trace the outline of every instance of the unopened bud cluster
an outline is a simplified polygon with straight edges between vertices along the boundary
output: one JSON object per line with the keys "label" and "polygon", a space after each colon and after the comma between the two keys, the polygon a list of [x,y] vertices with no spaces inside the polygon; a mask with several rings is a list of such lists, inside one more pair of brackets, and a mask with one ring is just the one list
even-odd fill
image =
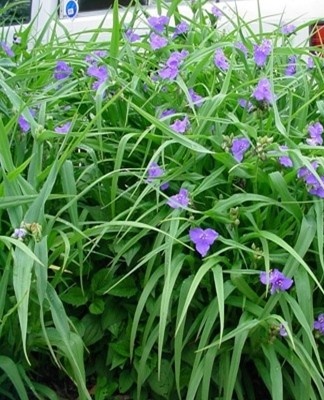
{"label": "unopened bud cluster", "polygon": [[273,137],[263,136],[264,137],[260,137],[256,143],[255,150],[255,152],[257,155],[261,160],[265,160],[267,157],[267,150],[268,146],[272,144],[273,140]]}
{"label": "unopened bud cluster", "polygon": [[263,255],[262,249],[261,249],[254,244],[256,243],[254,243],[253,242],[251,247],[254,252],[253,256],[255,260],[259,260],[262,259]]}
{"label": "unopened bud cluster", "polygon": [[239,215],[239,208],[237,207],[230,209],[229,216],[231,220],[232,225],[237,226],[240,224]]}
{"label": "unopened bud cluster", "polygon": [[223,141],[222,145],[221,146],[224,151],[229,152],[232,146],[232,143],[234,136],[232,133],[230,136],[226,135],[222,135]]}

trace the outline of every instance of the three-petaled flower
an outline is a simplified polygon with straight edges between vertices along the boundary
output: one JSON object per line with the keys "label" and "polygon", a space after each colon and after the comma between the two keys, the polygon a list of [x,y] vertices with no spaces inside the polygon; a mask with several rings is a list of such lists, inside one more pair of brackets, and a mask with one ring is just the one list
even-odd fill
{"label": "three-petaled flower", "polygon": [[170,125],[170,128],[174,131],[181,134],[184,134],[190,126],[189,118],[186,116],[181,120],[182,119],[176,119],[174,123]]}
{"label": "three-petaled flower", "polygon": [[286,24],[281,27],[281,33],[285,35],[290,35],[295,32],[296,28],[296,26],[292,24]]}
{"label": "three-petaled flower", "polygon": [[187,57],[189,53],[185,49],[180,52],[176,51],[170,54],[170,55],[164,66],[158,71],[159,75],[162,79],[168,79],[173,80],[178,76],[179,72],[179,68],[183,60],[183,59]]}
{"label": "three-petaled flower", "polygon": [[69,121],[62,125],[60,125],[56,127],[55,127],[54,131],[59,134],[67,134],[70,130],[72,123]]}
{"label": "three-petaled flower", "polygon": [[148,18],[148,22],[151,28],[157,32],[160,33],[162,33],[164,29],[168,24],[170,19],[168,16],[160,16],[156,17],[154,16]]}
{"label": "three-petaled flower", "polygon": [[270,40],[264,39],[260,45],[254,45],[254,58],[255,64],[259,67],[263,67],[265,64],[271,52],[272,48],[272,46]]}
{"label": "three-petaled flower", "polygon": [[288,76],[292,76],[296,74],[296,69],[297,57],[293,55],[293,56],[288,57],[288,62],[287,66],[285,70],[285,75]]}
{"label": "three-petaled flower", "polygon": [[323,313],[318,315],[317,320],[314,321],[313,326],[315,330],[316,330],[323,335],[324,335],[324,315]]}
{"label": "three-petaled flower", "polygon": [[142,38],[131,29],[127,29],[125,33],[125,35],[127,39],[130,43],[133,43],[140,40]]}
{"label": "three-petaled flower", "polygon": [[235,161],[241,162],[246,151],[249,149],[250,145],[250,141],[246,138],[234,138],[232,142],[232,145],[231,150],[233,157],[237,160]]}
{"label": "three-petaled flower", "polygon": [[3,42],[0,42],[0,46],[4,52],[5,52],[7,56],[12,57],[15,55],[13,51],[9,45],[5,42],[1,41]]}
{"label": "three-petaled flower", "polygon": [[64,79],[68,77],[72,74],[73,70],[66,62],[62,61],[58,61],[56,64],[56,66],[54,72],[54,77],[56,80],[60,80]]}
{"label": "three-petaled flower", "polygon": [[310,125],[309,124],[308,131],[310,138],[306,139],[306,142],[310,145],[316,146],[317,145],[321,145],[323,144],[323,140],[322,135],[324,129],[323,128],[322,124],[318,122],[315,123]]}
{"label": "three-petaled flower", "polygon": [[261,272],[260,276],[260,280],[262,284],[269,285],[270,287],[270,293],[273,294],[276,292],[281,291],[285,291],[289,289],[293,284],[293,279],[287,277],[281,272],[277,269],[275,269],[268,272]]}
{"label": "three-petaled flower", "polygon": [[263,78],[261,79],[260,79],[253,93],[253,95],[257,101],[260,101],[271,104],[273,101],[273,95],[271,89],[271,85],[268,79],[267,78]]}
{"label": "three-petaled flower", "polygon": [[[286,153],[278,158],[280,164],[285,167],[291,167],[293,166],[293,162],[290,157],[289,157]],[[281,152],[282,150],[283,152],[289,148],[285,145],[279,147]]]}
{"label": "three-petaled flower", "polygon": [[[324,176],[320,176],[318,177],[309,169],[305,166],[300,168],[297,173],[297,177],[303,179],[305,183],[305,184],[309,186],[308,191],[311,194],[321,198],[324,198]],[[316,160],[310,163],[315,172],[319,165],[317,161]]]}
{"label": "three-petaled flower", "polygon": [[11,236],[12,237],[19,240],[23,240],[27,234],[28,233],[26,229],[22,228],[16,228],[15,227],[14,232]]}
{"label": "three-petaled flower", "polygon": [[202,257],[206,256],[206,255],[209,250],[211,246],[219,236],[218,232],[214,230],[209,228],[206,229],[198,228],[199,227],[190,229],[189,234],[190,239],[195,245],[195,247],[197,251]]}
{"label": "three-petaled flower", "polygon": [[288,334],[285,326],[283,326],[285,325],[281,323],[279,326],[279,334],[281,337],[285,337],[289,335]]}
{"label": "three-petaled flower", "polygon": [[170,197],[167,203],[170,207],[175,209],[179,208],[183,208],[188,206],[189,204],[189,194],[187,189],[180,189],[179,193]]}
{"label": "three-petaled flower", "polygon": [[189,26],[187,22],[183,21],[180,22],[180,23],[176,25],[175,30],[173,36],[173,38],[177,38],[176,37],[184,34],[188,32],[189,30]]}
{"label": "three-petaled flower", "polygon": [[168,40],[166,38],[155,33],[152,33],[150,36],[149,40],[151,48],[154,50],[156,50],[160,49],[164,47],[168,44]]}
{"label": "three-petaled flower", "polygon": [[[165,173],[164,169],[159,166],[156,162],[152,162],[149,166],[148,171],[147,170],[148,177],[146,181],[149,183],[152,183],[155,179],[160,178],[165,174]],[[169,185],[169,183],[167,182],[165,182],[160,185],[160,189],[163,190],[164,190],[168,189]]]}
{"label": "three-petaled flower", "polygon": [[201,96],[193,90],[195,89],[189,88],[188,91],[191,101],[196,107],[198,107],[202,106],[204,100],[202,96]]}
{"label": "three-petaled flower", "polygon": [[227,71],[229,68],[229,64],[228,60],[225,55],[222,49],[218,48],[215,53],[214,58],[214,62],[215,66],[224,71]]}
{"label": "three-petaled flower", "polygon": [[93,89],[96,90],[108,79],[108,71],[106,66],[105,65],[97,66],[97,64],[93,64],[88,67],[87,71],[87,75],[96,79],[92,86]]}

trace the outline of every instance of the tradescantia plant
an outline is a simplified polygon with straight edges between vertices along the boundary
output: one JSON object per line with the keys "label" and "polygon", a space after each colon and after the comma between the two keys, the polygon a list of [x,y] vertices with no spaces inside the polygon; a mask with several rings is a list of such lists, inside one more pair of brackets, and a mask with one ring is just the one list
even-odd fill
{"label": "tradescantia plant", "polygon": [[69,36],[63,43],[53,34],[50,43],[28,42],[28,32],[19,34],[12,45],[3,38],[0,45],[0,159],[1,163],[0,344],[0,398],[79,399],[238,399],[316,399],[324,397],[323,342],[323,200],[324,196],[323,129],[324,120],[322,58],[306,47],[294,48],[294,32],[298,29],[289,23],[275,28],[270,32],[256,32],[234,12],[223,13],[216,5],[197,1],[189,3],[184,13],[179,1],[148,10],[139,5],[119,13],[115,4],[110,41],[100,41],[100,28],[87,43],[77,36]]}

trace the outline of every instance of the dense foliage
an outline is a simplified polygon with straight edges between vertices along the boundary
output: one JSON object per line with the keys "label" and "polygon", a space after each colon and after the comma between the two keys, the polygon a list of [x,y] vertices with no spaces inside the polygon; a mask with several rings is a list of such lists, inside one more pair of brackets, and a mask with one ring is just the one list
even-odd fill
{"label": "dense foliage", "polygon": [[118,399],[274,399],[315,400],[324,397],[323,340],[324,329],[323,288],[323,224],[324,172],[323,145],[324,102],[323,59],[305,47],[294,48],[293,39],[297,28],[288,23],[256,34],[244,20],[228,9],[228,16],[210,3],[190,2],[191,11],[183,13],[174,0],[166,10],[158,1],[156,10],[137,7],[119,13],[116,6],[113,11],[114,23],[108,42],[101,39],[99,28],[88,41],[74,35],[61,42],[54,33],[44,45],[45,31],[35,40],[30,30],[18,32],[13,45],[2,38],[0,50],[0,227],[0,397],[11,399]]}

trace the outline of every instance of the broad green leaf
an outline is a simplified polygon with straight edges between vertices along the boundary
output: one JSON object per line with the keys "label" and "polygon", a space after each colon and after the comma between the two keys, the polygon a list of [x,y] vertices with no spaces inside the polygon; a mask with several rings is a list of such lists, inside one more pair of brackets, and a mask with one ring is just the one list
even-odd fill
{"label": "broad green leaf", "polygon": [[28,400],[29,398],[27,394],[26,389],[22,380],[18,369],[17,366],[12,359],[6,356],[2,355],[0,355],[0,367],[11,381],[19,397],[19,399],[24,400]]}
{"label": "broad green leaf", "polygon": [[16,298],[18,306],[18,315],[20,326],[21,331],[22,343],[26,359],[29,362],[27,351],[27,346],[26,342],[27,336],[28,318],[29,298],[31,287],[32,270],[33,268],[34,262],[33,258],[29,257],[21,248],[17,247],[15,250],[13,260],[13,284]]}

